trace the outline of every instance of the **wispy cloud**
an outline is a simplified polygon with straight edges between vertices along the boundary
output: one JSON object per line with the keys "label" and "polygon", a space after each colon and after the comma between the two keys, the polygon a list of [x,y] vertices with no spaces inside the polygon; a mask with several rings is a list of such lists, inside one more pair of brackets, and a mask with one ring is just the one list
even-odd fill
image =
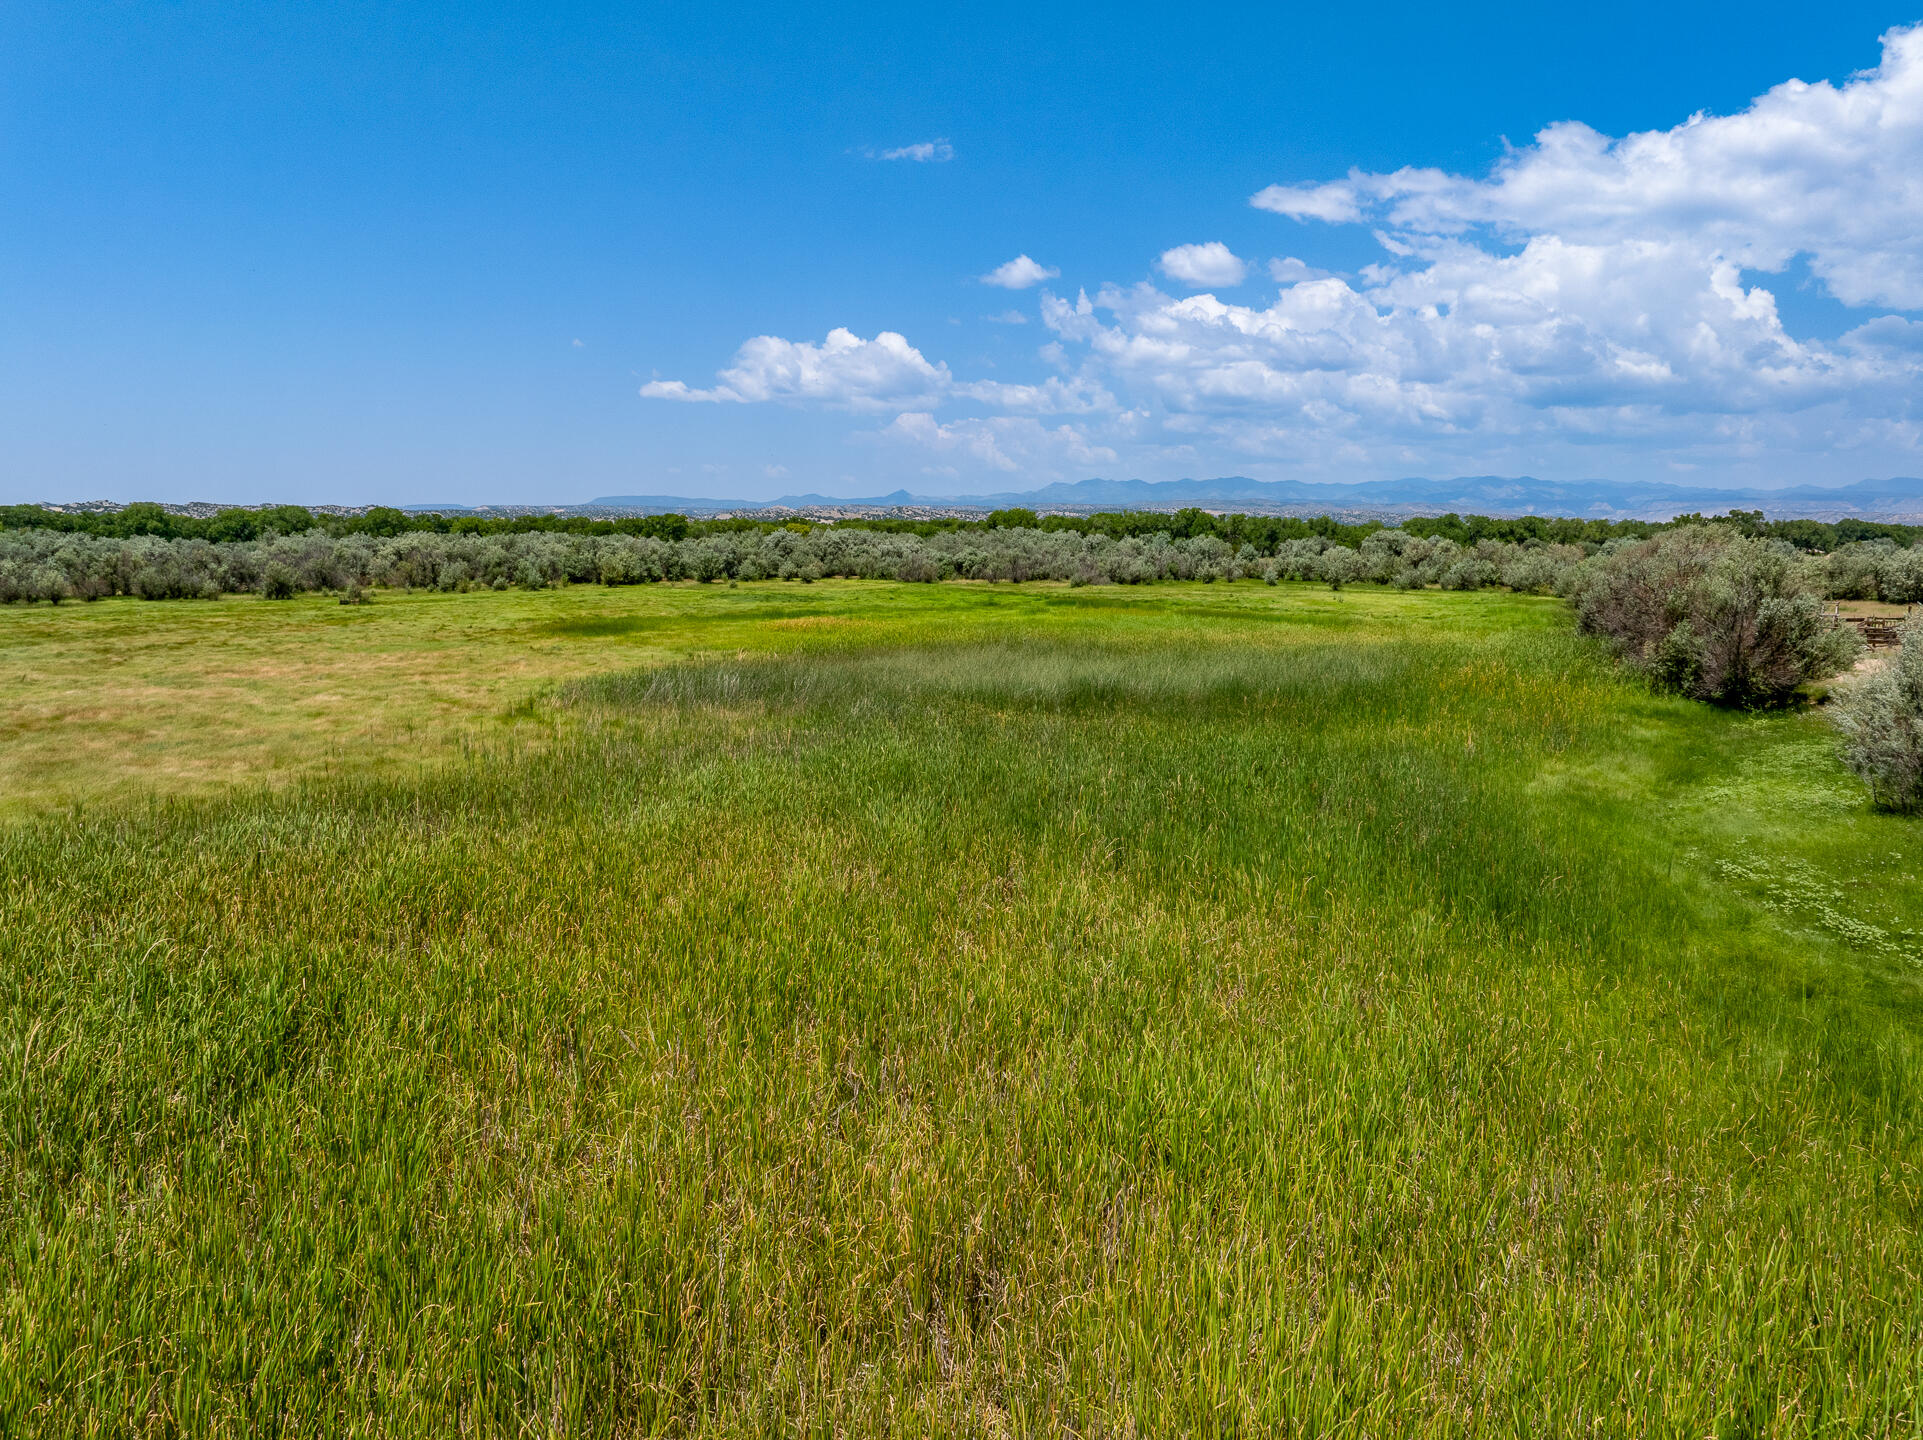
{"label": "wispy cloud", "polygon": [[1004,473],[1066,465],[1082,468],[1113,463],[1119,458],[1114,450],[1090,442],[1083,429],[1065,423],[1052,429],[1026,417],[963,418],[944,425],[924,412],[903,413],[879,433],[881,439],[952,454]]}
{"label": "wispy cloud", "polygon": [[868,158],[883,161],[908,161],[918,163],[937,163],[952,160],[955,153],[952,145],[946,137],[887,149],[866,148],[863,152]]}
{"label": "wispy cloud", "polygon": [[1306,280],[1327,278],[1330,272],[1314,267],[1295,257],[1278,257],[1270,260],[1267,268],[1271,279],[1284,284],[1294,284]]}

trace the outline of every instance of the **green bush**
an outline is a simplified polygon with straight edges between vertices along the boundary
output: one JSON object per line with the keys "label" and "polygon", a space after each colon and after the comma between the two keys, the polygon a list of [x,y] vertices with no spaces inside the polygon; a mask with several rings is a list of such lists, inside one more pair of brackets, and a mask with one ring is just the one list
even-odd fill
{"label": "green bush", "polygon": [[1356,551],[1337,546],[1324,551],[1318,558],[1316,570],[1317,576],[1327,582],[1333,591],[1339,592],[1344,584],[1358,580],[1363,573],[1364,563]]}
{"label": "green bush", "polygon": [[1585,567],[1573,586],[1580,629],[1608,638],[1621,655],[1663,688],[1715,703],[1749,706],[1781,703],[1803,684],[1847,669],[1861,648],[1852,630],[1825,619],[1794,552],[1778,543],[1745,537],[1725,527],[1691,526],[1609,550]]}
{"label": "green bush", "polygon": [[[1316,533],[1279,538],[1282,528],[1253,537],[1217,534],[1206,512],[1134,517],[1147,530],[1118,536],[1051,516],[1034,526],[886,528],[760,525],[686,533],[642,533],[622,519],[618,533],[499,529],[482,532],[473,516],[445,522],[441,532],[411,528],[393,535],[398,512],[370,512],[345,529],[286,533],[279,512],[224,512],[205,523],[148,507],[114,513],[125,528],[147,531],[165,522],[205,529],[209,534],[103,534],[38,525],[0,529],[0,604],[125,595],[162,599],[262,592],[269,570],[282,566],[298,593],[338,592],[349,578],[386,589],[542,588],[555,585],[824,578],[1149,584],[1176,581],[1298,580],[1467,591],[1499,583],[1517,590],[1573,596],[1591,563],[1584,545],[1478,536],[1469,544],[1408,529],[1341,527],[1318,520]],[[1850,540],[1840,559],[1779,549],[1813,592],[1855,594],[1871,588],[1885,599],[1923,599],[1923,550],[1905,550],[1882,535]],[[1743,539],[1740,527],[1717,525],[1716,532]]]}
{"label": "green bush", "polygon": [[1901,647],[1890,665],[1851,688],[1831,712],[1844,737],[1843,758],[1850,769],[1866,782],[1875,805],[1890,810],[1910,812],[1923,805],[1923,625],[1912,622],[1906,629]]}

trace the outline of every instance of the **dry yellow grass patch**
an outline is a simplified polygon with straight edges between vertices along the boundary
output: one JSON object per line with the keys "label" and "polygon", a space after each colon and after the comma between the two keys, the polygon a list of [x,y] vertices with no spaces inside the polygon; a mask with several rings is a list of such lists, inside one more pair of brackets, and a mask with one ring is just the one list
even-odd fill
{"label": "dry yellow grass patch", "polygon": [[673,634],[562,640],[538,633],[545,620],[636,609],[639,593],[582,588],[533,594],[385,595],[372,605],[347,611],[324,596],[272,603],[242,596],[207,602],[113,601],[0,612],[0,813],[12,816],[148,793],[185,794],[260,782],[278,783],[323,770],[412,766],[439,761],[514,724],[527,732],[525,711],[511,723],[510,712],[556,680],[667,655]]}

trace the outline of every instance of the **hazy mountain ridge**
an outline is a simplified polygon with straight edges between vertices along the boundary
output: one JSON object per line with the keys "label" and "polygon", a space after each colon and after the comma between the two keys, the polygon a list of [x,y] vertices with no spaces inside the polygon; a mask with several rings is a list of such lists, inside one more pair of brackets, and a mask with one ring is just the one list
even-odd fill
{"label": "hazy mountain ridge", "polygon": [[1419,477],[1351,484],[1259,480],[1231,476],[1158,482],[1099,479],[1055,483],[1032,490],[963,496],[920,496],[901,489],[884,496],[853,498],[805,494],[760,501],[667,496],[613,496],[596,499],[581,509],[670,509],[687,511],[1026,507],[1053,510],[1210,508],[1231,505],[1246,509],[1321,512],[1537,514],[1580,517],[1665,519],[1691,512],[1718,513],[1732,509],[1761,509],[1773,517],[1910,519],[1923,517],[1923,477],[1872,479],[1832,488],[1806,485],[1773,490],[1737,489],[1596,480],[1549,482],[1530,477],[1470,476],[1437,481]]}

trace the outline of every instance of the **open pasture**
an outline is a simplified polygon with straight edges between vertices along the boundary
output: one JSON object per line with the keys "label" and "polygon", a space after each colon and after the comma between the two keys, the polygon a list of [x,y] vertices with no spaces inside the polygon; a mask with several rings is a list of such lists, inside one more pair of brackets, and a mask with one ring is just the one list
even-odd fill
{"label": "open pasture", "polygon": [[1110,588],[773,583],[315,601],[108,602],[0,614],[1,760],[13,822],[0,832],[0,1101],[6,1194],[0,1428],[43,1434],[1910,1434],[1923,1367],[1918,1191],[1923,896],[1915,822],[1871,813],[1815,715],[1738,715],[1648,694],[1573,635],[1559,602],[1488,592],[1344,593],[1304,585]]}

